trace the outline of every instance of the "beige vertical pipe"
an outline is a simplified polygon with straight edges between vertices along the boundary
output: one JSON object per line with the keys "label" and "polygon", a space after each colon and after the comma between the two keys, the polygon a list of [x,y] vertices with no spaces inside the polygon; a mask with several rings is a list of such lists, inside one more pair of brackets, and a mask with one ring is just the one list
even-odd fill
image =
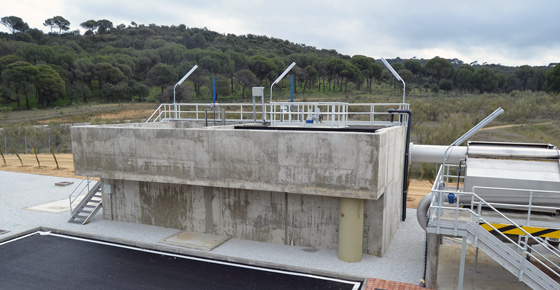
{"label": "beige vertical pipe", "polygon": [[360,199],[346,198],[340,198],[339,238],[339,259],[343,261],[352,263],[355,262],[360,262],[362,259],[363,233],[364,204],[364,200]]}

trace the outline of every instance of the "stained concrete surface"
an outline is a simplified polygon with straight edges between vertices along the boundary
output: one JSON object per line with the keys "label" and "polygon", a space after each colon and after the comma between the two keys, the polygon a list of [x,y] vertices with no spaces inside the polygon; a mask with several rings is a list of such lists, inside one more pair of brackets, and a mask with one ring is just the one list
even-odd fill
{"label": "stained concrete surface", "polygon": [[[369,199],[377,199],[385,193],[389,184],[402,182],[406,128],[402,126],[384,128],[372,133],[346,132],[308,132],[286,131],[236,130],[231,126],[204,128],[170,128],[168,122],[162,122],[160,126],[140,124],[120,125],[72,126],[72,149],[76,174],[83,176],[94,176],[108,179],[195,185],[212,187],[244,189],[273,192]],[[177,126],[186,122],[175,122]]]}
{"label": "stained concrete surface", "polygon": [[217,247],[225,242],[230,239],[230,237],[203,233],[187,232],[180,232],[161,241],[164,243],[177,246],[190,248],[200,250],[209,251]]}
{"label": "stained concrete surface", "polygon": [[[52,212],[56,213],[63,212],[68,212],[70,209],[69,199],[68,198],[60,200],[59,200],[42,204],[24,208],[30,210],[34,210],[48,212]],[[76,204],[79,204],[83,198],[83,196],[81,196],[75,199]]]}
{"label": "stained concrete surface", "polygon": [[228,235],[236,238],[326,249],[338,249],[338,206],[340,198],[366,199],[365,212],[366,218],[362,252],[381,256],[385,254],[397,230],[402,214],[402,180],[406,129],[402,126],[384,127],[369,133],[363,132],[333,131],[326,132],[304,131],[235,130],[233,126],[224,126],[201,128],[182,128],[181,124],[191,124],[185,121],[158,125],[131,124],[127,125],[72,126],[72,148],[76,175],[101,177],[105,185],[112,186],[111,198],[104,194],[104,216],[117,220],[222,235]]}
{"label": "stained concrete surface", "polygon": [[[173,228],[180,230],[226,235],[241,239],[334,250],[338,249],[339,198],[335,197],[307,195],[225,188],[206,187],[176,184],[114,180],[104,180],[105,184],[112,186],[112,195],[104,194],[104,218],[127,222],[131,222]],[[396,213],[401,213],[401,194],[384,194],[379,200],[365,200],[363,253],[382,256],[387,250],[399,225],[399,220],[394,220]],[[393,192],[400,190],[402,184],[394,184],[390,187]]]}

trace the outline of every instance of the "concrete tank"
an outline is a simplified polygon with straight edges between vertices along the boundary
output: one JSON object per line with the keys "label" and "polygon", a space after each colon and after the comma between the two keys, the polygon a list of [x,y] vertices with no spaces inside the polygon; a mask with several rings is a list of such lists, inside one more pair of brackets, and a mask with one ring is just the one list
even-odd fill
{"label": "concrete tank", "polygon": [[403,169],[406,128],[402,126],[387,127],[349,128],[325,131],[292,129],[274,130],[228,126],[197,128],[196,123],[178,121],[146,124],[127,124],[72,127],[72,145],[76,175],[99,177],[112,187],[112,193],[103,195],[105,218],[229,236],[243,239],[336,250],[339,239],[340,201],[345,198],[363,200],[363,252],[380,256],[386,251],[397,229],[401,216]]}

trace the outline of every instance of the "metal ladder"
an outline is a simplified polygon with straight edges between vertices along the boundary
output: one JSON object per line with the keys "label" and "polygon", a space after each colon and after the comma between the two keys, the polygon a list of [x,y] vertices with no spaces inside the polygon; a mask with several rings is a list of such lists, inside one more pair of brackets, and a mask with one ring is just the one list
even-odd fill
{"label": "metal ladder", "polygon": [[[102,206],[101,184],[101,180],[98,181],[92,186],[89,184],[93,182],[93,178],[85,177],[76,188],[69,197],[71,213],[71,218],[67,221],[70,223],[82,224],[84,225],[90,222]],[[72,205],[77,199],[85,190],[88,190],[82,199],[74,209]],[[85,183],[80,191],[78,191],[85,180]]]}

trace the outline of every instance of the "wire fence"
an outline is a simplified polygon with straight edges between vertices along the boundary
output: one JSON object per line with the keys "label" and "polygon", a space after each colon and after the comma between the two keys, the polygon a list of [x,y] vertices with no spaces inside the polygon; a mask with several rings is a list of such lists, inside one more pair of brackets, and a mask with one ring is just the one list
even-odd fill
{"label": "wire fence", "polygon": [[71,153],[71,144],[70,125],[47,125],[43,126],[22,127],[12,128],[0,128],[0,150],[5,154],[11,154],[16,153],[20,154],[43,153],[48,153],[52,151],[56,153]]}

